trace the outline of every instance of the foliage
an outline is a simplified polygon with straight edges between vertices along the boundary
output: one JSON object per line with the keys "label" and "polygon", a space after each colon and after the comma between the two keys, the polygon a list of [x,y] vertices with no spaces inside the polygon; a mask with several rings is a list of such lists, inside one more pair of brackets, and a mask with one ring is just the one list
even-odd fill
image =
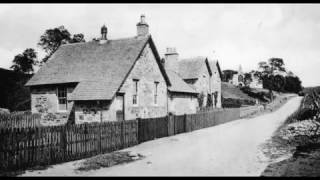
{"label": "foliage", "polygon": [[212,96],[213,95],[209,94],[207,96],[207,102],[206,106],[208,107],[212,107],[213,105],[213,101]]}
{"label": "foliage", "polygon": [[302,89],[301,82],[299,78],[299,77],[290,76],[286,76],[285,79],[285,83],[284,90],[287,92],[299,93]]}
{"label": "foliage", "polygon": [[232,80],[233,75],[237,73],[237,71],[231,70],[224,70],[222,74],[222,81],[227,82],[230,80]]}
{"label": "foliage", "polygon": [[71,39],[71,35],[67,29],[63,26],[59,26],[59,27],[51,29],[47,29],[43,35],[41,35],[40,40],[38,43],[38,45],[44,49],[47,54],[42,60],[41,63],[45,63],[59,47],[63,44],[72,43],[85,42],[84,35],[82,34],[74,34],[72,38]]}
{"label": "foliage", "polygon": [[2,69],[0,67],[0,75],[3,79],[3,81],[0,81],[0,107],[9,109],[11,111],[25,110],[29,110],[30,108],[30,92],[29,88],[25,87],[24,84],[33,76],[30,74],[26,74],[19,72],[15,72],[10,70]]}
{"label": "foliage", "polygon": [[214,107],[217,107],[218,93],[216,90],[213,94],[214,96]]}
{"label": "foliage", "polygon": [[269,100],[265,99],[269,96],[264,92],[256,92],[252,91],[250,87],[242,87],[241,90],[249,96],[256,99],[260,99],[258,100],[262,102],[266,102]]}
{"label": "foliage", "polygon": [[245,86],[250,86],[248,85],[252,82],[252,78],[251,73],[244,73],[244,82]]}
{"label": "foliage", "polygon": [[204,96],[205,96],[203,92],[202,92],[198,95],[197,99],[199,104],[199,107],[202,107],[203,105],[204,100]]}
{"label": "foliage", "polygon": [[31,74],[34,72],[34,68],[33,67],[35,64],[36,66],[38,62],[37,59],[37,54],[34,49],[30,48],[29,48],[25,50],[23,50],[25,51],[21,54],[16,55],[13,60],[13,64],[10,68],[14,70],[12,71],[24,73]]}
{"label": "foliage", "polygon": [[263,87],[270,90],[270,94],[272,94],[272,90],[282,92],[286,92],[297,93],[302,90],[301,82],[299,78],[300,77],[294,76],[294,74],[290,71],[289,70],[286,76],[282,75],[282,73],[286,72],[285,63],[284,65],[284,60],[280,58],[270,58],[267,62],[263,61],[258,63],[259,70],[254,72],[259,78],[259,79],[263,81]]}

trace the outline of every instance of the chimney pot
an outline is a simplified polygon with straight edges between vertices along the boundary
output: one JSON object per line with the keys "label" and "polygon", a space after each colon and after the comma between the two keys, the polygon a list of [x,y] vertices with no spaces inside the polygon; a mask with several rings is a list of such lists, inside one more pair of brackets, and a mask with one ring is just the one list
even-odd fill
{"label": "chimney pot", "polygon": [[141,22],[137,23],[137,35],[140,36],[145,36],[149,34],[149,26],[145,21],[145,16],[143,13],[140,17],[140,21]]}

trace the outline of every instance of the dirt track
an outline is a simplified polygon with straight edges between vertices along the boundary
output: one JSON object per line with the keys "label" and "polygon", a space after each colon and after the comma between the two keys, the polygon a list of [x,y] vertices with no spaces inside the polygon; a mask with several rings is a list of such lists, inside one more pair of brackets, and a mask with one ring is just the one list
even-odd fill
{"label": "dirt track", "polygon": [[77,176],[152,176],[160,175],[165,176],[259,176],[268,164],[268,159],[263,154],[259,146],[272,136],[273,132],[281,125],[288,115],[292,114],[298,107],[302,97],[294,97],[278,110],[271,113],[248,119],[243,119],[213,127],[169,137],[147,142],[123,150],[139,153],[147,157],[144,159],[129,163],[87,172],[76,173],[77,162],[70,162],[54,166],[46,170],[39,171],[27,172],[24,176],[40,175],[51,176],[49,175],[60,176],[66,175]]}

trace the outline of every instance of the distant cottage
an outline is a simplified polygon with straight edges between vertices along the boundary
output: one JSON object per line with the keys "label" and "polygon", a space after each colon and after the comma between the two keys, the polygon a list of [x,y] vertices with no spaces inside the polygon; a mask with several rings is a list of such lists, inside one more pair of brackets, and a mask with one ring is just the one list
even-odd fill
{"label": "distant cottage", "polygon": [[167,51],[165,55],[164,66],[167,72],[173,72],[179,77],[186,83],[185,87],[190,87],[198,93],[198,99],[200,94],[203,94],[203,98],[202,102],[196,101],[198,107],[203,107],[207,105],[208,96],[212,98],[212,103],[213,107],[217,108],[221,108],[221,72],[219,63],[216,61],[209,60],[205,57],[199,57],[184,59],[179,59],[178,53],[177,53],[175,48],[167,48]]}
{"label": "distant cottage", "polygon": [[107,27],[103,26],[101,29],[101,37],[99,40],[83,43],[70,44],[62,45],[52,56],[48,61],[32,78],[26,85],[30,87],[31,92],[32,113],[66,113],[68,116],[73,115],[76,123],[124,120],[139,118],[145,118],[166,116],[168,111],[167,96],[167,88],[171,85],[168,77],[160,62],[160,58],[150,34],[149,33],[149,26],[145,21],[145,16],[142,15],[140,21],[137,25],[137,36],[129,38],[110,40],[107,37]]}
{"label": "distant cottage", "polygon": [[236,86],[243,87],[245,85],[244,80],[244,73],[243,73],[241,65],[240,64],[238,70],[236,74],[233,74],[232,79],[228,82]]}

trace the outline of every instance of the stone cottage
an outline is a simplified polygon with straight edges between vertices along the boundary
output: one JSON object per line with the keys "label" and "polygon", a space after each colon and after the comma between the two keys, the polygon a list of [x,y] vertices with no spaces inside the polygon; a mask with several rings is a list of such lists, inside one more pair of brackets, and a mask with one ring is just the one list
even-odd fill
{"label": "stone cottage", "polygon": [[139,118],[146,118],[166,116],[168,112],[168,100],[167,95],[168,85],[171,85],[168,77],[163,67],[160,62],[160,58],[149,31],[149,26],[145,21],[145,16],[142,15],[140,21],[137,25],[137,35],[131,38],[115,39],[107,39],[107,33],[108,29],[104,25],[101,29],[101,38],[88,42],[62,45],[52,56],[47,62],[30,80],[26,85],[30,87],[32,112],[50,113],[66,113],[68,116],[73,115],[76,123],[127,120]]}
{"label": "stone cottage", "polygon": [[167,51],[165,55],[164,65],[166,70],[170,70],[178,74],[183,80],[185,82],[199,93],[198,98],[202,93],[203,97],[202,100],[197,102],[199,107],[203,107],[207,105],[207,98],[211,95],[213,102],[213,106],[217,108],[221,108],[221,72],[218,61],[210,61],[205,57],[199,57],[184,59],[179,59],[178,53],[177,53],[175,48],[167,48]]}

